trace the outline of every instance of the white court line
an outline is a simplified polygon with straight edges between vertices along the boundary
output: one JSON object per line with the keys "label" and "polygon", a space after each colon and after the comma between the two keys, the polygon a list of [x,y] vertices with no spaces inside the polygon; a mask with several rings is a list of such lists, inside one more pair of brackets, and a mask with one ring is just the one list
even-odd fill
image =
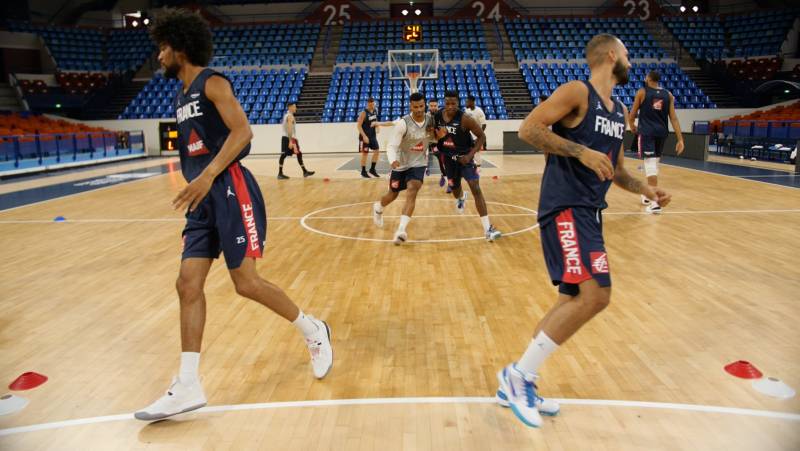
{"label": "white court line", "polygon": [[[0,220],[0,224],[50,224],[79,223],[134,223],[138,222],[149,223],[157,223],[184,222],[185,218],[119,218],[97,219],[68,219],[61,222],[56,222],[50,219],[4,220]],[[669,215],[718,214],[759,214],[782,213],[800,213],[800,209],[765,209],[763,210],[709,210],[687,211],[663,211],[660,216]],[[305,219],[309,220],[351,220],[372,219],[372,216],[316,216],[312,217],[296,216],[268,217],[268,221],[290,221]],[[446,215],[414,215],[413,219],[432,218],[462,218],[466,217],[475,218],[479,215],[472,214],[466,215],[450,214]],[[536,213],[508,213],[504,214],[491,214],[490,217],[523,217],[536,216]],[[644,211],[631,211],[627,212],[605,212],[602,216],[621,215],[651,215]],[[384,218],[399,218],[399,215],[385,215]]]}
{"label": "white court line", "polygon": [[[372,204],[374,201],[367,201],[349,204],[337,205],[316,210],[305,215],[300,221],[301,226],[308,231],[314,233],[325,236],[334,238],[358,241],[379,242],[393,242],[393,239],[388,239],[370,238],[337,234],[323,231],[310,226],[305,222],[315,214],[340,208],[345,208],[359,205]],[[486,240],[485,236],[478,237],[458,238],[430,239],[426,240],[406,240],[407,243],[446,243],[470,241],[481,240]],[[536,215],[536,211],[525,207],[497,202],[486,201],[487,204],[507,206],[526,211],[532,215]],[[540,226],[537,221],[534,224],[525,228],[502,234],[504,236],[511,236],[527,232]],[[452,202],[452,199],[424,198],[416,200],[432,200]]]}
{"label": "white court line", "polygon": [[[497,402],[494,397],[411,397],[409,398],[374,398],[300,401],[260,403],[225,405],[205,407],[190,414],[239,411],[294,408],[363,405],[443,404],[489,404]],[[553,399],[560,404],[567,405],[642,408],[727,414],[768,418],[792,421],[800,421],[800,414],[794,413],[719,406],[638,401],[588,399]],[[10,428],[0,429],[0,436],[7,436],[21,433],[55,429],[73,426],[120,421],[136,421],[131,413],[93,417],[45,423]]]}

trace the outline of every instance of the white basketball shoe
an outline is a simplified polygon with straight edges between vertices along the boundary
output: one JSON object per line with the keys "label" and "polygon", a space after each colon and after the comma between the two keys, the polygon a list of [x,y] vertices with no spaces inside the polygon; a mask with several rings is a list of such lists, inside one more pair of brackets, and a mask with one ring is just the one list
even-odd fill
{"label": "white basketball shoe", "polygon": [[201,384],[199,380],[189,384],[182,383],[178,377],[174,377],[170,386],[165,395],[160,398],[150,405],[142,410],[135,412],[134,418],[145,421],[154,421],[164,419],[177,414],[188,412],[202,408],[207,405],[207,400],[204,394]]}
{"label": "white basketball shoe", "polygon": [[333,361],[333,352],[331,342],[331,330],[326,321],[318,320],[309,315],[310,319],[316,323],[319,329],[316,332],[305,338],[308,349],[311,356],[311,360],[314,376],[318,379],[324,378],[328,373],[332,367]]}

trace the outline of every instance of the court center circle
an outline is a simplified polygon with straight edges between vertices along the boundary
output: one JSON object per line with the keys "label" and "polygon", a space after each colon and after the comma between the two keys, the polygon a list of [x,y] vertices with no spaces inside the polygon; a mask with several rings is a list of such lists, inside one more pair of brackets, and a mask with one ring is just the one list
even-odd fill
{"label": "court center circle", "polygon": [[[335,238],[359,241],[384,242],[394,242],[390,239],[370,238],[337,234],[324,231],[311,226],[307,222],[308,219],[314,219],[313,216],[332,210],[374,203],[374,201],[368,201],[349,204],[338,205],[315,210],[305,215],[300,219],[300,223],[303,228],[311,232],[330,237]],[[485,235],[475,237],[440,239],[416,240],[408,240],[407,243],[439,243],[458,242],[478,240],[486,240]],[[487,204],[516,208],[535,216],[537,211],[529,208],[517,205],[490,201],[486,201]],[[521,234],[533,230],[539,226],[538,222],[522,229],[502,234],[506,237]],[[341,220],[356,219],[371,219],[371,216],[342,216]],[[418,201],[439,201],[452,202],[452,199],[417,199],[416,200]],[[339,218],[327,217],[330,220]],[[445,215],[448,216],[461,216],[459,215]]]}

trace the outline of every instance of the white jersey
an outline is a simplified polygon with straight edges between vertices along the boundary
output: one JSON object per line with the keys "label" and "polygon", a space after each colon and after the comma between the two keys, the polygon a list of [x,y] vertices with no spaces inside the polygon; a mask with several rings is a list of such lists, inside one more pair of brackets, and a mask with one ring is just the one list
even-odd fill
{"label": "white jersey", "polygon": [[[288,120],[287,120],[290,115],[294,118],[294,115],[290,112],[286,111],[288,112],[283,116],[281,123],[283,132],[283,136],[288,137],[289,137],[288,128]],[[295,133],[293,137],[296,138],[296,121],[294,125],[293,123],[293,128],[295,128],[295,130],[293,130]]]}
{"label": "white jersey", "polygon": [[[486,126],[486,117],[484,111],[476,105],[474,109],[464,108],[464,113],[468,115],[475,120],[482,129]],[[480,153],[476,153],[474,159],[475,164],[480,165],[482,158]],[[477,138],[474,134],[469,132],[473,139],[474,142]]]}
{"label": "white jersey", "polygon": [[480,126],[486,125],[486,116],[484,112],[481,108],[476,106],[474,109],[470,110],[469,108],[465,108],[464,111],[467,114],[477,121]]}
{"label": "white jersey", "polygon": [[427,167],[428,161],[427,155],[429,142],[428,129],[433,127],[433,122],[432,117],[426,114],[421,125],[414,121],[410,114],[395,121],[390,140],[387,147],[387,154],[389,162],[398,161],[401,165],[393,170],[402,171],[410,168],[421,167]]}

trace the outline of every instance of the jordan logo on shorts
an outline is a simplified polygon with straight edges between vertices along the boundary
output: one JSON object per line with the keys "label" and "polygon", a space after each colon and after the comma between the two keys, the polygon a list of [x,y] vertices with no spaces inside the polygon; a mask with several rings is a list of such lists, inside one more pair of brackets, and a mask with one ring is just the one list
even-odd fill
{"label": "jordan logo on shorts", "polygon": [[230,186],[227,186],[227,189],[226,198],[229,197],[235,197],[235,193],[232,190]]}
{"label": "jordan logo on shorts", "polygon": [[607,259],[607,254],[604,252],[591,252],[590,256],[592,271],[593,274],[605,274],[609,273],[609,267]]}

